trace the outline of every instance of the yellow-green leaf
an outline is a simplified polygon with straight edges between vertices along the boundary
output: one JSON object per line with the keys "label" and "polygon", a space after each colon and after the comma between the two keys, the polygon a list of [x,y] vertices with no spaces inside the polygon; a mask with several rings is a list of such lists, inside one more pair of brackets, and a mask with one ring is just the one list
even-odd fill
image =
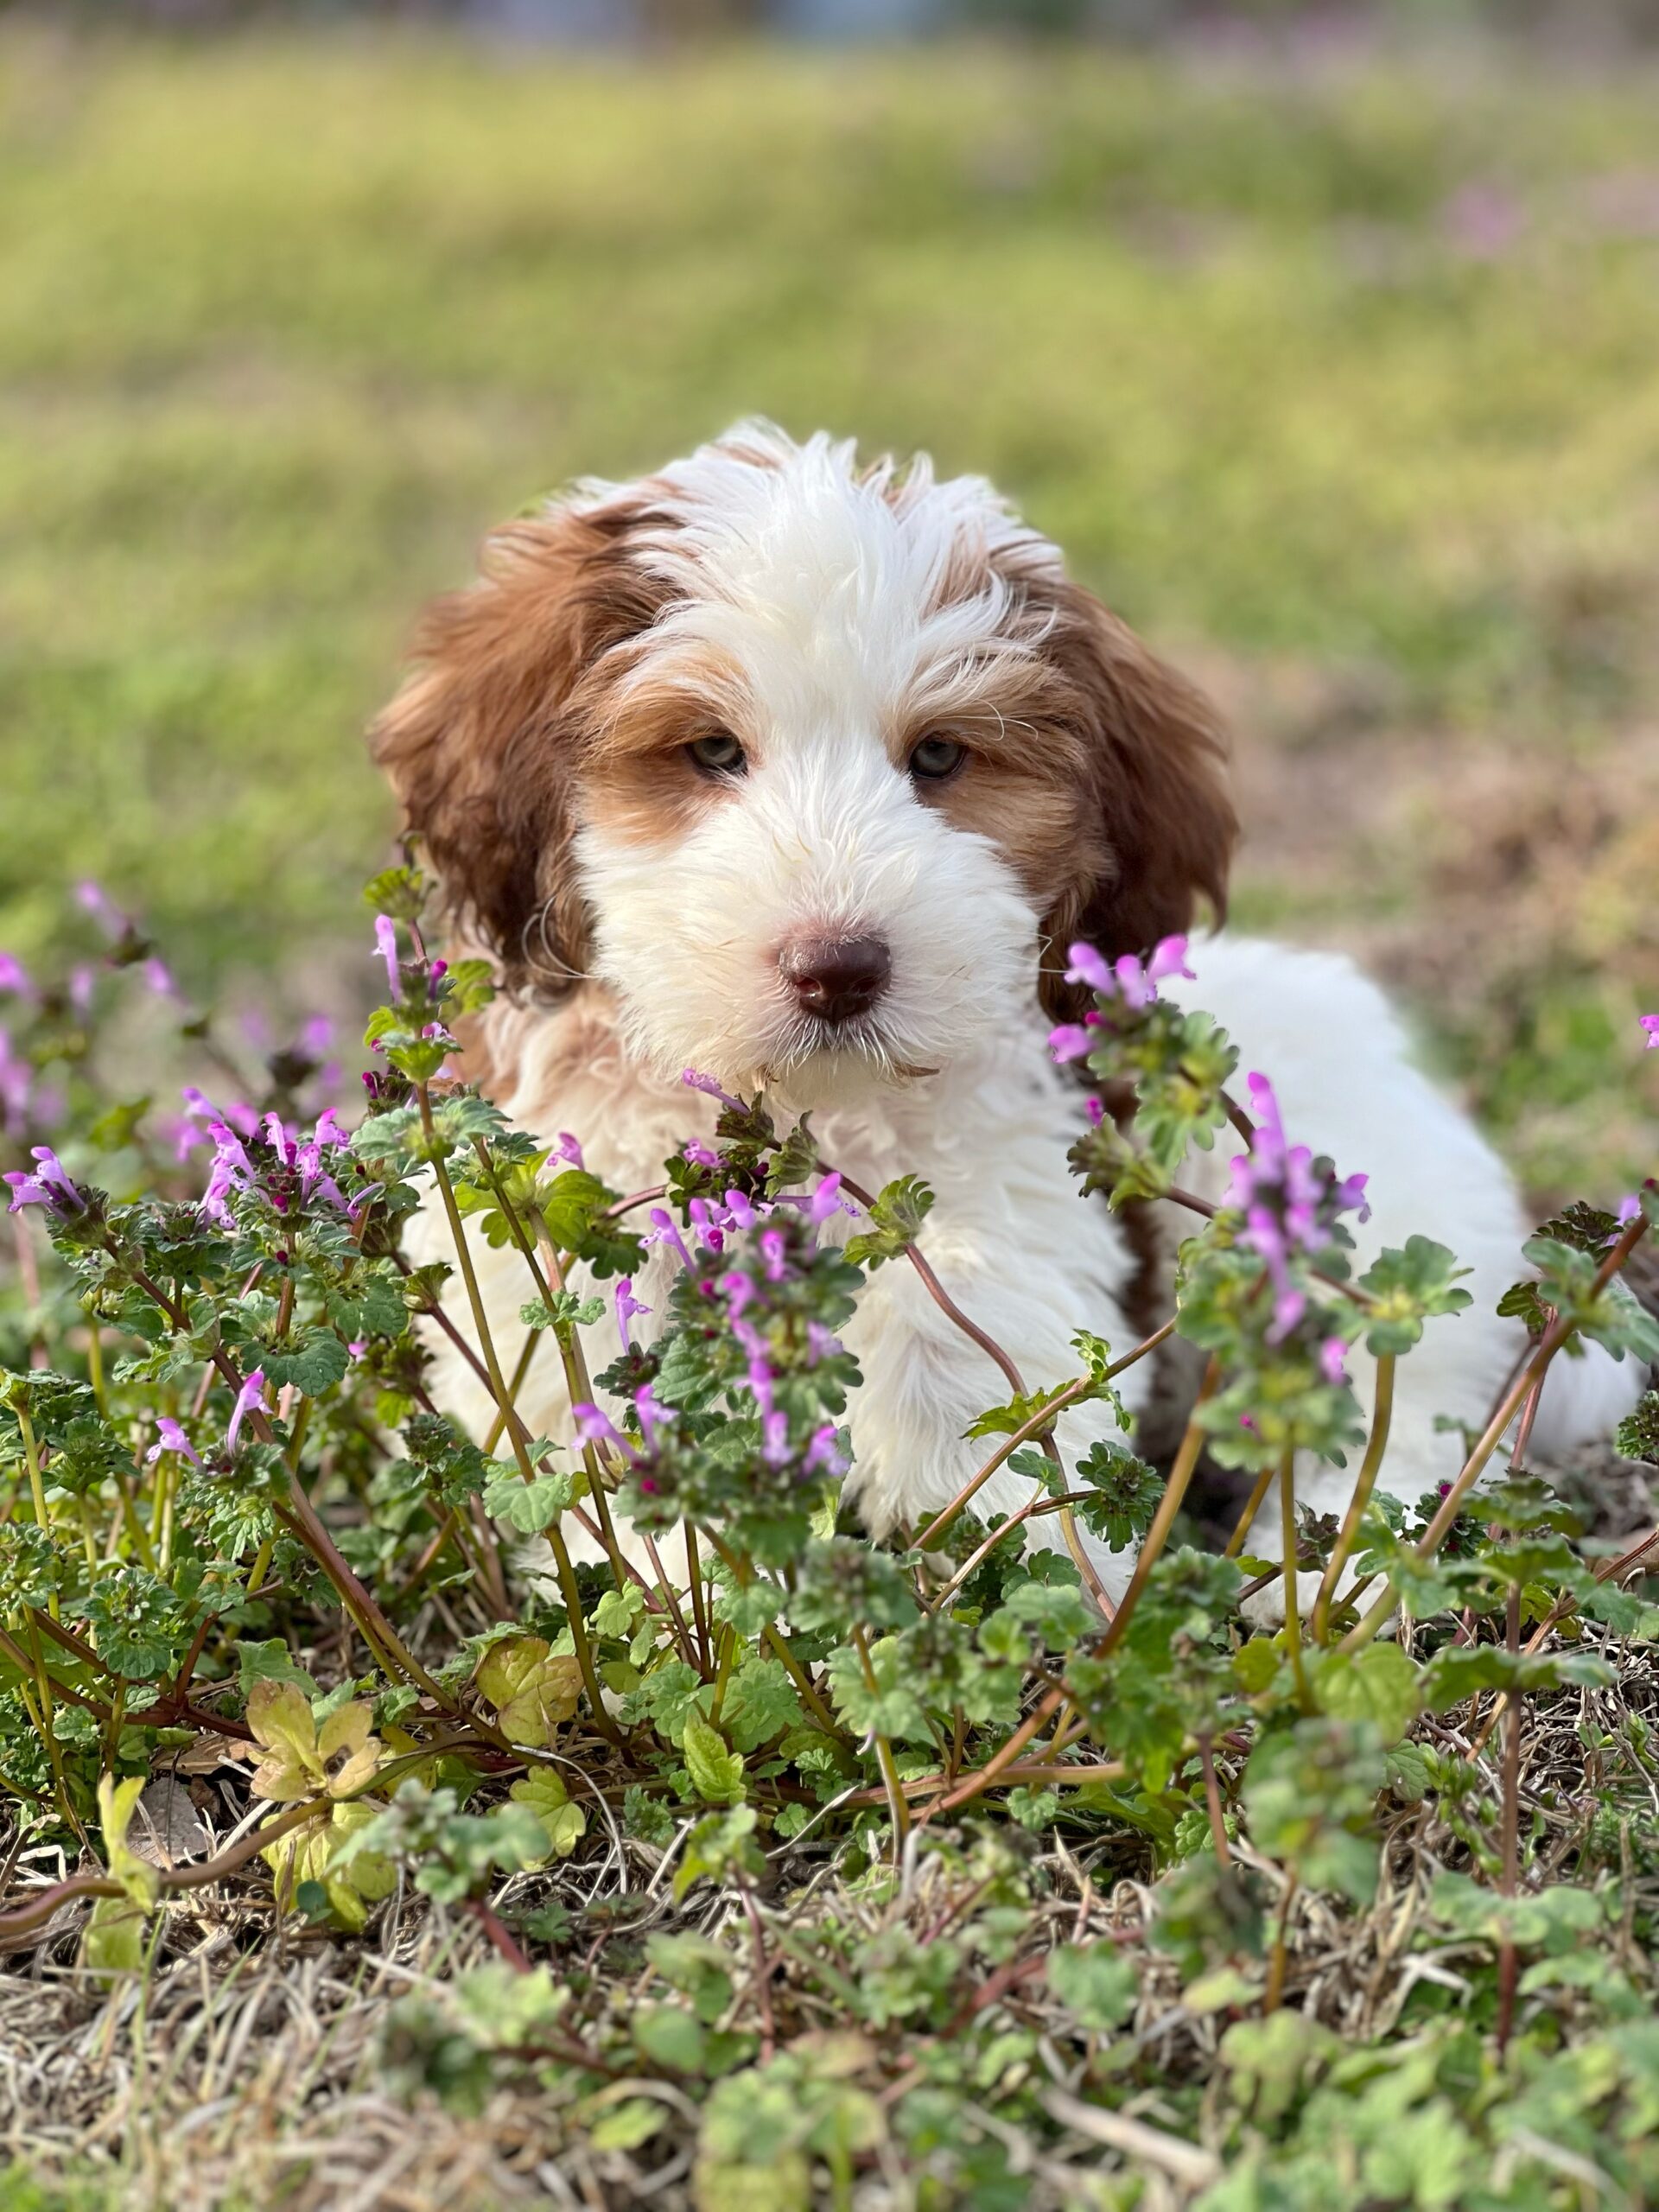
{"label": "yellow-green leaf", "polygon": [[712,1726],[694,1713],[686,1722],[682,1746],[693,1784],[705,1802],[719,1805],[733,1804],[744,1796],[744,1761],[740,1755],[728,1751],[722,1738]]}
{"label": "yellow-green leaf", "polygon": [[556,1728],[574,1715],[581,1687],[581,1668],[573,1655],[554,1656],[544,1638],[520,1635],[494,1644],[481,1660],[474,1675],[480,1691],[495,1708],[499,1726],[512,1742],[537,1748],[548,1746]]}
{"label": "yellow-green leaf", "polygon": [[565,1786],[558,1776],[549,1770],[538,1769],[510,1787],[509,1797],[528,1807],[536,1815],[548,1835],[550,1858],[562,1859],[569,1856],[585,1831],[587,1823],[584,1810],[569,1803]]}

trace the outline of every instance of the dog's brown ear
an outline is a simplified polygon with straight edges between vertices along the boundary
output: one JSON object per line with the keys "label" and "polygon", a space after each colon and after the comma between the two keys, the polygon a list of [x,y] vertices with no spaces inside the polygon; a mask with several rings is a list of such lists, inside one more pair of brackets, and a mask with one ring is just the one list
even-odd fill
{"label": "dog's brown ear", "polygon": [[663,588],[630,557],[629,540],[647,518],[640,508],[619,503],[589,510],[556,510],[505,525],[486,540],[478,582],[429,607],[414,639],[415,672],[372,727],[371,741],[441,882],[451,920],[496,954],[510,988],[530,982],[556,993],[585,970],[588,923],[568,856],[574,821],[574,785],[591,715],[594,669],[608,650],[647,628],[662,605]]}
{"label": "dog's brown ear", "polygon": [[1163,937],[1191,928],[1202,898],[1219,921],[1225,914],[1228,871],[1238,824],[1224,782],[1224,737],[1217,711],[1198,689],[1159,658],[1126,625],[1080,586],[1058,582],[1038,588],[1032,599],[1048,616],[1039,650],[1060,679],[1084,779],[1077,865],[1045,917],[1041,992],[1045,1005],[1058,1014],[1074,1012],[1076,995],[1061,980],[1069,944],[1085,939],[1110,957],[1144,951]]}

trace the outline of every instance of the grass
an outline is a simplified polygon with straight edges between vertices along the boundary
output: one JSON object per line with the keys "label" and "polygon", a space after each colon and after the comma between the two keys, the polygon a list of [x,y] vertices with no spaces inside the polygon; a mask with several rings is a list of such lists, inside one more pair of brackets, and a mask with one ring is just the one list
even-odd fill
{"label": "grass", "polygon": [[359,743],[423,595],[461,579],[481,529],[573,473],[632,471],[757,409],[800,430],[823,422],[995,475],[1128,617],[1211,678],[1237,715],[1254,844],[1243,867],[1241,917],[1364,950],[1429,1014],[1446,1058],[1536,1183],[1627,1178],[1642,1161],[1633,1012],[1659,995],[1659,753],[1648,717],[1659,556],[1659,173],[1652,167],[1652,76],[1576,77],[1520,54],[1440,53],[1265,75],[1188,60],[992,48],[834,57],[735,49],[626,65],[385,35],[123,43],[11,25],[0,43],[0,680],[10,833],[0,845],[0,940],[28,953],[58,931],[66,880],[96,873],[162,930],[200,989],[283,963],[297,995],[350,995],[362,929],[354,887],[381,850],[390,815]]}

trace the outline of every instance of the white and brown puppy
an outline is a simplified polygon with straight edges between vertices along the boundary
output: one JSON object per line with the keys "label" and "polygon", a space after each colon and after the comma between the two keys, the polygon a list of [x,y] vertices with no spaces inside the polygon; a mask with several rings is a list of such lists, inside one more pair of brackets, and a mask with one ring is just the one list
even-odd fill
{"label": "white and brown puppy", "polygon": [[[494,954],[509,988],[480,1021],[470,1068],[515,1122],[544,1138],[575,1132],[594,1171],[624,1191],[658,1181],[664,1154],[710,1123],[713,1107],[679,1080],[688,1065],[814,1117],[825,1159],[869,1187],[914,1171],[938,1193],[924,1247],[947,1287],[1038,1386],[1075,1372],[1072,1332],[1086,1325],[1126,1350],[1144,1331],[1147,1290],[1122,1221],[1079,1192],[1065,1157],[1081,1122],[1077,1084],[1046,1053],[1046,1028],[1065,1007],[1065,946],[1080,937],[1117,956],[1222,910],[1234,828],[1216,721],[1205,699],[1066,575],[1060,555],[978,478],[938,480],[925,459],[860,466],[852,445],[749,423],[637,484],[590,484],[490,538],[480,582],[428,613],[414,676],[377,724],[374,744],[443,882],[459,937]],[[1415,1071],[1389,1006],[1344,960],[1223,936],[1198,941],[1181,999],[1211,1009],[1277,1087],[1289,1134],[1371,1177],[1359,1259],[1421,1229],[1451,1244],[1471,1270],[1471,1309],[1436,1324],[1402,1369],[1386,1479],[1412,1498],[1456,1469],[1457,1448],[1434,1418],[1483,1419],[1520,1342],[1492,1303],[1521,1268],[1517,1205],[1505,1171],[1470,1124]],[[873,1277],[846,1335],[866,1377],[852,1404],[853,1494],[874,1532],[943,1504],[978,1461],[962,1431],[1007,1385],[902,1267]],[[1624,1411],[1638,1380],[1600,1355],[1558,1365],[1535,1433],[1538,1450],[1561,1449]],[[520,1262],[478,1248],[505,1355],[519,1347]],[[522,1407],[533,1432],[569,1433],[562,1394],[539,1370]],[[1103,1408],[1083,1407],[1058,1424],[1068,1458],[1114,1427]],[[440,1340],[444,1402],[487,1417],[480,1392]],[[1325,1510],[1345,1497],[1347,1478],[1330,1468],[1299,1470],[1300,1494]],[[980,1497],[1000,1515],[1028,1493],[1006,1469]],[[661,1313],[669,1262],[658,1252],[638,1293]],[[1218,1197],[1227,1143],[1187,1177]],[[1153,1387],[1145,1363],[1124,1377],[1132,1405]],[[1116,1555],[1101,1571],[1115,1593],[1128,1568]]]}

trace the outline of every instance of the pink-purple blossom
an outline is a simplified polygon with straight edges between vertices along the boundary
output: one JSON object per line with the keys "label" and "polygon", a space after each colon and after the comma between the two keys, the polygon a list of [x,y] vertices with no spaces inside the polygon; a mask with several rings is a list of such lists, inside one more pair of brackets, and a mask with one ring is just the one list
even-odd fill
{"label": "pink-purple blossom", "polygon": [[256,1368],[246,1378],[237,1395],[226,1433],[226,1445],[229,1449],[235,1450],[244,1420],[261,1408],[265,1383],[264,1370]]}
{"label": "pink-purple blossom", "polygon": [[83,880],[76,887],[76,899],[81,908],[97,920],[112,939],[118,939],[124,935],[128,927],[128,920],[99,885],[92,880]]}
{"label": "pink-purple blossom", "polygon": [[396,925],[391,918],[383,913],[376,916],[374,929],[376,950],[385,964],[390,995],[395,1000],[401,997],[403,986],[400,973]]}
{"label": "pink-purple blossom", "polygon": [[22,963],[11,953],[0,951],[0,991],[30,999],[35,994],[29,977]]}
{"label": "pink-purple blossom", "polygon": [[714,1077],[689,1067],[683,1070],[681,1079],[683,1084],[714,1098],[730,1109],[740,1113],[746,1111],[742,1102],[723,1089]]}
{"label": "pink-purple blossom", "polygon": [[634,1317],[649,1315],[653,1310],[635,1298],[632,1277],[622,1276],[617,1282],[613,1294],[613,1308],[620,1337],[625,1351],[632,1349],[629,1324]]}
{"label": "pink-purple blossom", "polygon": [[842,1176],[839,1171],[830,1171],[821,1179],[810,1196],[807,1206],[807,1217],[815,1229],[820,1227],[836,1212],[855,1212],[852,1202],[841,1195]]}
{"label": "pink-purple blossom", "polygon": [[194,1464],[200,1465],[203,1463],[178,1421],[169,1416],[161,1416],[157,1422],[159,1441],[145,1453],[146,1464],[153,1464],[165,1452],[173,1452],[187,1458]]}
{"label": "pink-purple blossom", "polygon": [[1327,1243],[1338,1215],[1356,1211],[1361,1222],[1370,1217],[1364,1198],[1367,1177],[1360,1173],[1340,1180],[1325,1173],[1307,1146],[1289,1146],[1274,1089],[1265,1076],[1252,1071],[1246,1077],[1256,1123],[1249,1154],[1235,1156],[1224,1204],[1245,1217],[1238,1242],[1263,1261],[1275,1292],[1270,1341],[1282,1341],[1300,1323],[1306,1309],[1306,1296],[1292,1277],[1291,1262],[1295,1258],[1310,1256]]}
{"label": "pink-purple blossom", "polygon": [[575,1136],[569,1132],[560,1132],[549,1154],[549,1160],[557,1160],[575,1170],[582,1170],[585,1165],[582,1147]]}
{"label": "pink-purple blossom", "polygon": [[1081,1024],[1060,1024],[1050,1032],[1048,1044],[1055,1063],[1062,1065],[1084,1058],[1094,1049],[1097,1039],[1089,1028]]}
{"label": "pink-purple blossom", "polygon": [[1186,965],[1187,941],[1184,935],[1171,935],[1160,940],[1143,963],[1135,955],[1125,954],[1111,963],[1094,947],[1081,940],[1070,947],[1065,981],[1087,986],[1103,997],[1122,999],[1132,1010],[1141,1011],[1157,998],[1157,982],[1176,975],[1193,980],[1193,971]]}
{"label": "pink-purple blossom", "polygon": [[632,1446],[601,1408],[591,1402],[578,1402],[571,1407],[576,1437],[581,1442],[607,1445],[631,1459],[636,1456]]}
{"label": "pink-purple blossom", "polygon": [[693,1268],[692,1256],[666,1208],[654,1206],[649,1215],[650,1227],[645,1235],[643,1242],[664,1245],[672,1250],[689,1271]]}
{"label": "pink-purple blossom", "polygon": [[1645,1033],[1645,1050],[1659,1049],[1659,1013],[1639,1016],[1639,1026]]}
{"label": "pink-purple blossom", "polygon": [[29,1205],[41,1205],[61,1217],[83,1210],[83,1203],[77,1189],[52,1148],[43,1146],[32,1147],[32,1156],[36,1164],[35,1172],[11,1171],[3,1178],[13,1193],[7,1211],[13,1215]]}

